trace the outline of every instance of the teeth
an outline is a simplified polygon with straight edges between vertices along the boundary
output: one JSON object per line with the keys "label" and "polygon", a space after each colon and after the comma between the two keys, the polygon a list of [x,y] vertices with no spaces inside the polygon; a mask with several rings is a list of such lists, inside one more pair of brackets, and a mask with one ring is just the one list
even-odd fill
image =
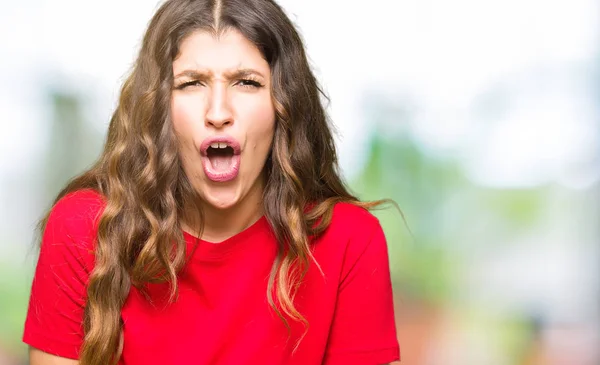
{"label": "teeth", "polygon": [[223,149],[228,147],[228,144],[224,142],[215,142],[211,144],[210,147],[216,149]]}
{"label": "teeth", "polygon": [[209,148],[216,149],[225,149],[230,147],[228,143],[226,142],[214,142],[209,145]]}

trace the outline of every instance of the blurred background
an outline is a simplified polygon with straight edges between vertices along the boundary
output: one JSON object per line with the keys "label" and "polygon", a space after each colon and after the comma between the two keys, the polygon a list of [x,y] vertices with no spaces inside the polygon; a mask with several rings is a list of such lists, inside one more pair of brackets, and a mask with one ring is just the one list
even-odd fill
{"label": "blurred background", "polygon": [[[338,129],[338,146],[344,175],[354,191],[363,199],[392,198],[402,207],[412,237],[394,208],[378,212],[388,238],[403,365],[599,365],[600,361],[600,2],[593,0],[372,0],[368,2],[333,0],[280,0],[303,34],[314,69],[331,99],[328,110]],[[27,364],[26,351],[21,338],[36,255],[33,249],[35,224],[65,182],[91,164],[100,150],[121,84],[133,61],[146,25],[158,5],[155,0],[102,1],[68,0],[0,1],[0,205],[0,365]]]}

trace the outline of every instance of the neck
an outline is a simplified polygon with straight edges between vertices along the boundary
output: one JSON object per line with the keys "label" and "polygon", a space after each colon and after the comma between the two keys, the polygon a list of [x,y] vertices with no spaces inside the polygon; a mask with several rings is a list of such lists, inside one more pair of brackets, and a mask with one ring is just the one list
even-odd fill
{"label": "neck", "polygon": [[[202,234],[184,223],[183,227],[186,231],[206,241],[215,243],[223,241],[241,232],[253,224],[263,216],[264,212],[264,207],[262,198],[264,189],[264,183],[258,179],[247,195],[233,206],[226,209],[220,209],[208,204],[202,204],[203,218],[202,225],[203,227]],[[196,224],[191,227],[197,227],[200,225]]]}
{"label": "neck", "polygon": [[[241,232],[253,224],[263,215],[264,209],[261,202],[249,202],[243,201],[228,209],[220,209],[205,206],[203,210],[204,216],[202,239],[209,242],[221,242]],[[252,197],[246,197],[247,200]]]}

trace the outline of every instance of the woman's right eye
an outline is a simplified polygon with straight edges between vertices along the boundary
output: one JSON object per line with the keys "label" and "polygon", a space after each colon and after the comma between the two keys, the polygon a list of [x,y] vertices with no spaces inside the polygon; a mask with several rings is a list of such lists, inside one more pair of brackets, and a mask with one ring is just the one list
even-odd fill
{"label": "woman's right eye", "polygon": [[191,80],[193,81],[188,81],[180,84],[175,88],[179,90],[184,89],[191,86],[201,86],[203,85],[200,81],[196,80]]}

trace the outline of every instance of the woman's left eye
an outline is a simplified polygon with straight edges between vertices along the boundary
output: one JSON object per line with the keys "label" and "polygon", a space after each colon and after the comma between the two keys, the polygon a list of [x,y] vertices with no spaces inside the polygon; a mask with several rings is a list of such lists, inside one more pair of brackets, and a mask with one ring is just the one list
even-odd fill
{"label": "woman's left eye", "polygon": [[239,80],[237,84],[243,87],[258,88],[262,87],[263,85],[257,81],[248,79],[241,79],[243,80]]}

